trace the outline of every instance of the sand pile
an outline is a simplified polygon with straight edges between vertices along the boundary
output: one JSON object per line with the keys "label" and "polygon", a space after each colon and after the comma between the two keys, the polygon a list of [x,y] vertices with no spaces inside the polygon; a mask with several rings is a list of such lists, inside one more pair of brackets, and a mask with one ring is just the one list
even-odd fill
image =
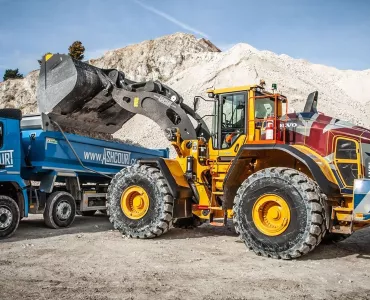
{"label": "sand pile", "polygon": [[[186,103],[191,105],[194,96],[199,95],[205,96],[205,89],[212,87],[221,87],[252,84],[256,84],[263,78],[266,82],[268,88],[273,83],[278,84],[278,90],[288,97],[291,106],[298,111],[302,109],[307,96],[311,91],[319,90],[319,100],[318,107],[321,112],[370,128],[370,70],[359,71],[345,70],[339,70],[332,67],[310,63],[304,60],[292,58],[286,55],[280,55],[267,51],[260,51],[247,44],[239,44],[225,52],[220,52],[218,48],[208,41],[197,39],[191,35],[179,33],[119,49],[107,52],[103,57],[89,61],[94,65],[104,68],[116,68],[125,72],[127,77],[137,81],[152,79],[158,79],[175,89],[184,97]],[[37,72],[32,72],[24,80],[11,80],[0,84],[0,107],[19,107],[26,113],[37,111],[35,95]],[[113,136],[134,141],[146,147],[165,147],[169,145],[158,125],[145,117],[137,115],[127,123]],[[202,115],[212,112],[212,106],[208,103],[202,103],[199,112]]]}

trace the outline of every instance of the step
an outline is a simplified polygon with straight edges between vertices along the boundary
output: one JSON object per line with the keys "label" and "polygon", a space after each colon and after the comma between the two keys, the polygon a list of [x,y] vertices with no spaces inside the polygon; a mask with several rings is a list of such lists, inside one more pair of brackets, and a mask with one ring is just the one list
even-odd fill
{"label": "step", "polygon": [[222,195],[225,193],[223,192],[212,192],[212,194],[217,195]]}
{"label": "step", "polygon": [[220,227],[221,227],[225,226],[223,222],[214,222],[216,221],[208,223],[213,226]]}

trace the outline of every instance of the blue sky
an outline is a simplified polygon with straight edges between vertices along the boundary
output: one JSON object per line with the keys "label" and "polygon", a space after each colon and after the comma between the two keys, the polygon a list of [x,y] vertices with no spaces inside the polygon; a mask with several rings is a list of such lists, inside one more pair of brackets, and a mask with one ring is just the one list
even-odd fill
{"label": "blue sky", "polygon": [[177,32],[185,32],[192,33],[199,37],[206,37],[223,50],[237,43],[244,42],[262,50],[269,50],[280,54],[284,53],[296,58],[302,58],[312,62],[334,66],[341,69],[353,69],[357,70],[370,69],[370,0],[267,0],[262,1],[252,0],[32,0],[0,0],[0,80],[6,68],[18,68],[25,74],[38,67],[37,59],[45,52],[67,52],[68,47],[74,40],[81,40],[86,48],[86,58],[93,58],[101,55],[107,50]]}

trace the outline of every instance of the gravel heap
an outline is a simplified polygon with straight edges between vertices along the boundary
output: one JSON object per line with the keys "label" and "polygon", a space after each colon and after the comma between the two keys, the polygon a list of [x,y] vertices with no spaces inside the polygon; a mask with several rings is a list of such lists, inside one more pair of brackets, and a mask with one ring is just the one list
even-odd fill
{"label": "gravel heap", "polygon": [[[277,84],[278,90],[288,97],[290,107],[298,111],[302,110],[308,94],[315,90],[319,91],[318,110],[324,113],[365,127],[370,128],[370,70],[359,71],[347,70],[339,70],[335,68],[311,63],[301,59],[294,59],[284,54],[280,55],[267,51],[260,51],[247,44],[237,44],[228,51],[222,52],[210,42],[203,39],[196,39],[193,35],[179,33],[109,51],[103,57],[89,61],[100,68],[116,68],[125,72],[127,77],[138,81],[152,79],[157,79],[167,84],[183,96],[187,104],[192,105],[193,98],[197,95],[206,96],[205,89],[212,87],[221,87],[254,84],[259,83],[260,79],[265,79],[268,88],[273,83]],[[33,71],[25,79],[11,80],[0,83],[0,107],[19,107],[26,113],[37,112],[35,93],[38,71]],[[160,148],[169,146],[168,142],[158,125],[146,117],[136,115],[129,121],[113,137],[122,140],[130,140],[145,147]],[[209,114],[212,110],[212,106],[208,103],[201,103],[199,115]]]}

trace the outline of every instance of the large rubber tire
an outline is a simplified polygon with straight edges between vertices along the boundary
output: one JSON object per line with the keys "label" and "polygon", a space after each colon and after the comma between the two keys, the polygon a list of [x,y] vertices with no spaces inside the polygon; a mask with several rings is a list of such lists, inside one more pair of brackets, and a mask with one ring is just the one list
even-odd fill
{"label": "large rubber tire", "polygon": [[20,212],[17,203],[11,198],[7,196],[0,195],[0,239],[7,238],[13,235],[17,229],[20,221]]}
{"label": "large rubber tire", "polygon": [[[114,228],[119,230],[124,235],[133,238],[153,238],[161,235],[168,231],[172,223],[173,209],[174,200],[166,181],[161,172],[156,168],[145,165],[135,165],[121,170],[112,180],[107,192],[107,205],[110,222],[113,224]],[[121,205],[121,197],[123,192],[128,188],[134,185],[143,188],[149,197],[149,206],[146,214],[139,219],[132,219],[126,216],[122,210]]]}
{"label": "large rubber tire", "polygon": [[80,211],[80,214],[83,216],[94,216],[96,212],[96,210],[91,210],[93,211]]}
{"label": "large rubber tire", "polygon": [[58,191],[49,195],[46,202],[46,206],[43,214],[45,223],[48,227],[56,229],[70,226],[73,222],[75,218],[76,214],[76,204],[75,200],[72,195],[66,192],[62,191]]}
{"label": "large rubber tire", "polygon": [[[268,168],[255,173],[245,180],[238,190],[234,202],[234,223],[236,231],[249,249],[254,251],[258,255],[268,257],[287,259],[297,258],[313,250],[321,241],[326,231],[326,219],[324,198],[318,186],[314,181],[304,174],[293,169],[285,168]],[[252,211],[255,201],[264,194],[276,194],[285,200],[290,210],[290,221],[288,227],[280,234],[276,236],[270,236],[263,233],[255,226],[252,216]]]}

